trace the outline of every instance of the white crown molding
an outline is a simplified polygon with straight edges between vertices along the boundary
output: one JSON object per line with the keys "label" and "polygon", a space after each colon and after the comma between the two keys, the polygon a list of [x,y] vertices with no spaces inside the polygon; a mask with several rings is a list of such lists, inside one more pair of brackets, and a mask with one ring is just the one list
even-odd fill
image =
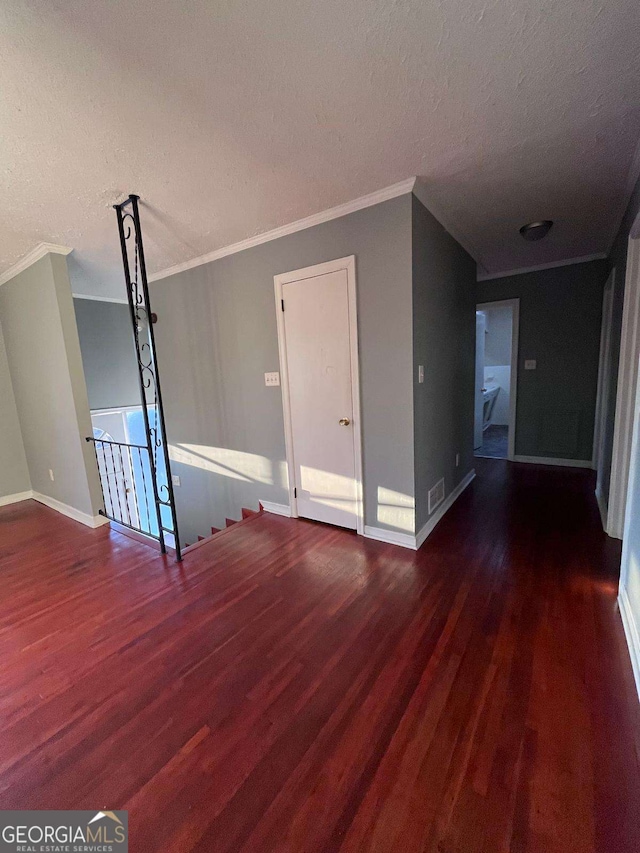
{"label": "white crown molding", "polygon": [[128,303],[127,299],[123,298],[109,297],[85,294],[73,293],[72,295],[74,299],[78,299],[101,302],[113,303],[127,305]]}
{"label": "white crown molding", "polygon": [[35,263],[47,254],[58,254],[66,256],[72,252],[72,248],[59,245],[41,242],[0,276],[0,286],[6,283]]}
{"label": "white crown molding", "polygon": [[495,273],[479,273],[477,276],[477,281],[485,281],[550,269],[598,260],[603,260],[609,256],[605,253],[598,253],[590,255],[575,257],[559,261],[553,262],[527,267],[508,270]]}
{"label": "white crown molding", "polygon": [[413,177],[375,192],[291,223],[211,252],[152,274],[148,278],[149,282],[160,280],[228,256],[329,221],[412,192],[416,184],[417,178]]}

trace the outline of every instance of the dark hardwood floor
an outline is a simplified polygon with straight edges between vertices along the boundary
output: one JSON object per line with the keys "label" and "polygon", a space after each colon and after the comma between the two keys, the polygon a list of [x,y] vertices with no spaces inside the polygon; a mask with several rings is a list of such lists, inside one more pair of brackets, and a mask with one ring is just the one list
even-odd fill
{"label": "dark hardwood floor", "polygon": [[618,546],[601,533],[590,472],[475,460],[479,475],[417,554],[326,526],[264,514],[187,555],[182,566],[107,528],[89,530],[32,501],[0,509],[0,808],[128,808],[132,851],[290,851],[378,851],[622,853],[640,850],[640,710],[616,602]]}

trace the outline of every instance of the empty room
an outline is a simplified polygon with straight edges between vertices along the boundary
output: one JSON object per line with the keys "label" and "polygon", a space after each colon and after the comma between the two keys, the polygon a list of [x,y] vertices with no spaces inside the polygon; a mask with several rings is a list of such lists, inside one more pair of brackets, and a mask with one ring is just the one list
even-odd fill
{"label": "empty room", "polygon": [[4,0],[0,19],[0,850],[41,852],[186,853],[639,853],[640,836],[640,6],[635,2],[345,0],[336,2]]}

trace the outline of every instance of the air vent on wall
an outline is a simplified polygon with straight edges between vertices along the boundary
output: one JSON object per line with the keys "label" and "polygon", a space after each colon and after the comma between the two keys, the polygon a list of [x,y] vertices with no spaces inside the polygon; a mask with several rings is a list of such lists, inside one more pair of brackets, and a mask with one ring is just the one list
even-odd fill
{"label": "air vent on wall", "polygon": [[442,479],[436,483],[428,493],[428,510],[429,516],[433,512],[438,505],[444,500],[445,494],[445,490],[444,479]]}

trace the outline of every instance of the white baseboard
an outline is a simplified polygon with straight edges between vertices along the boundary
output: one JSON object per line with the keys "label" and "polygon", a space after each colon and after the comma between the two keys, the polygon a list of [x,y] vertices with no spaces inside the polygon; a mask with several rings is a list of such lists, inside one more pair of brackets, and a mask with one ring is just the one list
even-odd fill
{"label": "white baseboard", "polygon": [[34,491],[31,496],[35,500],[62,514],[91,528],[96,528],[109,523],[109,519],[103,516],[91,516],[72,507],[58,500]]}
{"label": "white baseboard", "polygon": [[427,538],[454,503],[476,476],[475,471],[472,469],[438,507],[431,517],[416,535],[403,533],[371,526],[365,526],[364,531],[365,537],[415,550],[419,549]]}
{"label": "white baseboard", "polygon": [[401,533],[396,531],[365,525],[364,530],[364,537],[387,543],[396,545],[414,550],[416,550],[416,537],[412,534]]}
{"label": "white baseboard", "polygon": [[592,460],[561,459],[563,458],[543,457],[531,456],[515,455],[513,461],[517,462],[533,464],[592,469],[593,465]]}
{"label": "white baseboard", "polygon": [[640,699],[640,634],[626,589],[620,587],[618,599],[619,607],[632,665],[637,691]]}
{"label": "white baseboard", "polygon": [[598,486],[595,491],[595,495],[598,507],[600,514],[602,526],[605,533],[608,533],[608,511],[607,507],[605,503],[604,496],[600,488]]}
{"label": "white baseboard", "polygon": [[262,500],[259,502],[264,511],[275,514],[287,517],[291,517],[291,510],[290,506]]}
{"label": "white baseboard", "polygon": [[420,548],[424,542],[442,518],[468,486],[474,479],[476,474],[473,468],[453,490],[416,535],[416,548]]}
{"label": "white baseboard", "polygon": [[20,502],[25,500],[32,499],[34,495],[32,490],[22,492],[13,494],[0,497],[0,507]]}

